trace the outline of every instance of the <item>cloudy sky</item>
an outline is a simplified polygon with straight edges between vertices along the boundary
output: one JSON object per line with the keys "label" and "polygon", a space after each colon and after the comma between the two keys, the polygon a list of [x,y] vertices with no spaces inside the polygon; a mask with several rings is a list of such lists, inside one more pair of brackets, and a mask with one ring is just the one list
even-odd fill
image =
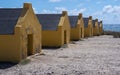
{"label": "cloudy sky", "polygon": [[32,3],[34,9],[36,13],[61,13],[61,11],[66,10],[67,10],[69,15],[78,15],[78,13],[83,13],[83,16],[86,17],[91,16],[89,15],[93,16],[93,19],[98,18],[99,20],[103,20],[103,23],[106,24],[120,24],[120,0],[0,0],[0,8],[15,8],[22,7],[23,3],[26,2]]}

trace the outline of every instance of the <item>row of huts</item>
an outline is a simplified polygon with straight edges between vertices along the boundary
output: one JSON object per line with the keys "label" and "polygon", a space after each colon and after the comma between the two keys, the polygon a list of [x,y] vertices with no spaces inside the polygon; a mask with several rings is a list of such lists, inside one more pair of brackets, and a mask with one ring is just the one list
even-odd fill
{"label": "row of huts", "polygon": [[24,3],[24,4],[23,8],[0,8],[0,62],[6,61],[11,62],[19,62],[24,59],[26,59],[27,56],[37,53],[41,53],[42,52],[41,47],[59,47],[65,44],[67,44],[72,40],[80,40],[81,38],[94,36],[103,34],[102,33],[102,21],[98,22],[98,19],[94,20],[92,20],[92,16],[91,16],[88,18],[83,18],[82,14],[80,14],[77,16],[68,16],[67,12],[65,11],[62,12],[62,14],[35,14],[33,10],[32,5],[29,3]]}

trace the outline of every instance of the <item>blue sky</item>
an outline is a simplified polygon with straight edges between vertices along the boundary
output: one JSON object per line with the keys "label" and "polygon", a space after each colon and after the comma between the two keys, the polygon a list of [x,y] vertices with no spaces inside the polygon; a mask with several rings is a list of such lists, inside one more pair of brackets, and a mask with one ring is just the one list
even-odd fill
{"label": "blue sky", "polygon": [[103,23],[108,24],[120,24],[120,0],[0,0],[0,8],[17,8],[22,7],[24,2],[27,2],[32,3],[33,7],[35,11],[35,13],[61,13],[61,11],[66,10],[67,10],[69,15],[78,15],[78,13],[83,13],[83,17],[93,16],[93,20],[94,19],[98,18],[99,20],[103,20]]}

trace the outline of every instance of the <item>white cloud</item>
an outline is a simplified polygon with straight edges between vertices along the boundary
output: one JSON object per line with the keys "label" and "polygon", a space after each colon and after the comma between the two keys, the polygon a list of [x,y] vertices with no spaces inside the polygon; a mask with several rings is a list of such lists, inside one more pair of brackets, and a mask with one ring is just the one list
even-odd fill
{"label": "white cloud", "polygon": [[58,13],[61,13],[62,11],[66,11],[68,10],[64,7],[55,7],[55,11]]}
{"label": "white cloud", "polygon": [[120,14],[120,6],[118,6],[106,5],[106,7],[105,5],[101,11],[98,11],[93,14],[95,15],[99,15],[112,14]]}
{"label": "white cloud", "polygon": [[79,15],[77,14],[82,13],[86,11],[86,8],[81,8],[83,9],[78,9],[68,10],[70,16],[71,15]]}
{"label": "white cloud", "polygon": [[65,10],[66,11],[67,11],[69,15],[79,15],[77,14],[82,13],[87,10],[85,9],[87,8],[77,9],[73,9],[69,10],[64,7],[55,7],[55,11],[56,9],[57,13],[60,13]]}
{"label": "white cloud", "polygon": [[113,13],[119,13],[120,15],[120,6],[114,6],[113,9]]}
{"label": "white cloud", "polygon": [[61,11],[66,10],[68,10],[64,7],[55,7],[55,10],[63,10]]}
{"label": "white cloud", "polygon": [[37,13],[39,12],[36,10],[37,9],[33,7],[34,12]]}
{"label": "white cloud", "polygon": [[47,9],[43,9],[41,12],[41,13],[45,14],[54,13],[58,13],[56,11],[52,11]]}
{"label": "white cloud", "polygon": [[41,13],[49,13],[50,11],[46,9],[43,9]]}
{"label": "white cloud", "polygon": [[46,9],[42,10],[41,14],[42,13],[62,13],[62,11],[67,11],[69,15],[79,15],[77,14],[82,13],[86,11],[86,8],[78,9],[72,9],[68,10],[67,8],[63,7],[55,7],[54,10],[48,10]]}
{"label": "white cloud", "polygon": [[111,5],[106,5],[108,6],[104,6],[103,11],[105,13],[110,13],[114,10],[113,9]]}
{"label": "white cloud", "polygon": [[104,6],[103,11],[103,13],[111,13],[116,14],[120,14],[120,6],[116,6],[106,5],[108,6]]}
{"label": "white cloud", "polygon": [[53,13],[61,13],[62,11],[66,11],[68,10],[64,7],[55,7],[54,10],[44,9],[43,9],[41,13],[46,13],[44,14]]}
{"label": "white cloud", "polygon": [[105,23],[118,23],[116,24],[120,23],[120,6],[118,6],[106,5],[106,7],[105,5],[101,11],[98,11],[93,14],[94,17],[98,17],[104,20]]}
{"label": "white cloud", "polygon": [[62,0],[49,0],[49,2],[60,2]]}

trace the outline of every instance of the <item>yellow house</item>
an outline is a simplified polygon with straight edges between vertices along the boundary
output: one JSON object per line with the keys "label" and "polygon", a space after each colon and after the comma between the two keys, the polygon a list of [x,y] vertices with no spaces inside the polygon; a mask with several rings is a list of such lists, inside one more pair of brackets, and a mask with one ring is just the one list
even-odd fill
{"label": "yellow house", "polygon": [[15,62],[15,63],[19,62],[23,59],[24,59],[28,56],[32,54],[39,53],[41,52],[41,26],[38,20],[36,14],[35,16],[34,12],[32,8],[32,5],[28,3],[24,3],[24,4],[23,8],[0,8],[0,62]]}
{"label": "yellow house", "polygon": [[71,27],[71,33],[70,31],[71,34],[71,38],[70,36],[71,40],[79,40],[81,40],[79,39],[84,38],[84,25],[82,15],[80,12],[79,16],[69,16],[70,23]]}
{"label": "yellow house", "polygon": [[59,47],[65,44],[68,44],[70,41],[70,25],[68,16],[66,11],[63,11],[62,14],[37,14],[37,16],[42,26],[42,46],[45,47]]}
{"label": "yellow house", "polygon": [[103,25],[101,20],[99,23],[99,33],[100,35],[103,34]]}
{"label": "yellow house", "polygon": [[84,37],[89,37],[93,36],[93,27],[92,20],[92,16],[88,17],[90,18],[83,18],[84,22]]}
{"label": "yellow house", "polygon": [[96,20],[93,20],[93,34],[94,36],[98,36],[99,34],[99,28],[98,23],[98,19],[94,19]]}

